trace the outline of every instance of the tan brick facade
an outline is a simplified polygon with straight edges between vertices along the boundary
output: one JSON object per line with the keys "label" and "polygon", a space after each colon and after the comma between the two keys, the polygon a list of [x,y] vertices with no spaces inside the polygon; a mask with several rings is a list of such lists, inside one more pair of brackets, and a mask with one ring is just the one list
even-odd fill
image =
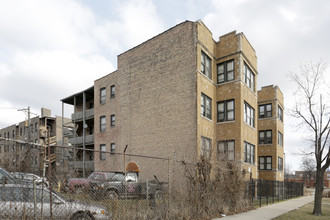
{"label": "tan brick facade", "polygon": [[[106,151],[110,151],[111,144],[115,144],[115,153],[122,153],[128,144],[126,153],[166,158],[177,161],[191,162],[195,163],[202,154],[209,155],[211,161],[217,161],[223,152],[220,146],[225,142],[231,142],[232,156],[238,162],[250,173],[249,177],[259,178],[258,169],[258,125],[263,126],[263,122],[258,123],[258,102],[257,83],[257,59],[255,51],[243,33],[232,32],[220,37],[218,42],[214,41],[210,30],[200,21],[194,22],[186,21],[123,53],[118,56],[118,70],[94,81],[94,145],[96,150],[100,150],[101,145],[106,145]],[[94,159],[95,170],[124,170],[123,156],[107,154],[102,160],[98,151]],[[156,166],[146,159],[137,160],[143,178],[150,178],[155,174],[163,180],[170,173],[165,173],[164,164]],[[175,170],[173,181],[183,173],[177,172],[182,168],[171,163],[171,170]],[[105,117],[105,131],[100,131],[100,117]],[[101,89],[105,89],[105,101],[100,103]],[[115,97],[111,96],[111,89],[114,85],[115,91]],[[111,125],[111,116],[115,116],[115,124]],[[280,129],[283,135],[283,123]],[[127,162],[133,158],[126,158]],[[276,154],[281,156],[281,151]]]}
{"label": "tan brick facade", "polygon": [[[265,144],[259,144],[259,151],[258,156],[260,161],[260,157],[271,157],[271,169],[260,169],[259,174],[259,179],[272,180],[284,181],[284,144],[283,140],[284,136],[284,123],[283,125],[284,117],[283,113],[284,109],[284,101],[283,94],[277,86],[270,85],[272,86],[261,87],[263,88],[258,92],[258,106],[264,106],[271,105],[271,116],[263,118],[260,118],[260,114],[258,121],[258,128],[259,132],[264,131],[271,131],[272,135],[272,139],[271,143]],[[282,113],[282,117],[279,116],[279,109],[282,109]],[[280,142],[279,131],[283,135]],[[282,162],[279,161],[282,160]]]}

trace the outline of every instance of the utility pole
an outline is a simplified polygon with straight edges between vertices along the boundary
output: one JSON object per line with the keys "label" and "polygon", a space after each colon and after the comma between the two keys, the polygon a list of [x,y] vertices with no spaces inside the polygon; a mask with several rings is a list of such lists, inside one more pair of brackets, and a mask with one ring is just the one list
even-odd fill
{"label": "utility pole", "polygon": [[30,127],[31,123],[30,118],[31,113],[30,110],[30,106],[28,106],[28,108],[17,109],[17,111],[23,111],[26,115],[27,113],[28,121],[27,125],[28,129],[28,138],[27,142],[30,143],[31,139],[31,132]]}
{"label": "utility pole", "polygon": [[[24,167],[25,167],[25,170],[27,167],[31,167],[31,165],[33,164],[29,163],[33,161],[33,158],[31,154],[31,122],[30,118],[31,120],[30,114],[31,116],[30,107],[29,105],[28,108],[18,109],[16,110],[18,111],[22,111],[26,114],[27,114],[28,119],[27,124],[27,132],[28,130],[27,139],[27,149],[25,157],[25,163],[26,163]],[[25,135],[25,129],[26,125],[25,123],[24,130],[24,137]],[[32,157],[32,161],[31,159]]]}

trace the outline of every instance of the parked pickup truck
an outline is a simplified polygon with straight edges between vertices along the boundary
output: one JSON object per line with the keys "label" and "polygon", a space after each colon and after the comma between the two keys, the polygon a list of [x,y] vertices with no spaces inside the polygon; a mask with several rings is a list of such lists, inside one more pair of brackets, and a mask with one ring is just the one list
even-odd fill
{"label": "parked pickup truck", "polygon": [[113,175],[113,173],[111,172],[94,172],[87,178],[70,178],[67,183],[69,190],[74,192],[87,191],[90,189],[90,183],[93,181],[106,181],[110,179]]}
{"label": "parked pickup truck", "polygon": [[164,191],[164,186],[163,188],[164,183],[159,182],[157,178],[153,180],[149,181],[140,182],[138,176],[137,172],[130,172],[126,173],[120,172],[114,172],[112,177],[108,180],[104,181],[100,181],[98,180],[90,182],[90,193],[91,197],[95,199],[120,198],[149,198],[153,199],[153,198],[162,196]]}

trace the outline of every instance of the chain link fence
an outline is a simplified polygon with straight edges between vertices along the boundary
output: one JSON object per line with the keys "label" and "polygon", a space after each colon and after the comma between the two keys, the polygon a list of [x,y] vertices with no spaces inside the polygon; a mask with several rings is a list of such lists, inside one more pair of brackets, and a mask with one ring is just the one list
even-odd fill
{"label": "chain link fence", "polygon": [[202,160],[198,163],[190,163],[167,158],[120,153],[116,153],[102,149],[98,150],[56,146],[45,147],[39,144],[29,144],[22,142],[1,139],[0,144],[0,219],[189,219],[210,218],[218,216],[222,213],[231,214],[243,211],[258,199],[283,198],[303,195],[294,193],[298,186],[281,182],[274,183],[250,180],[237,163],[217,164]]}

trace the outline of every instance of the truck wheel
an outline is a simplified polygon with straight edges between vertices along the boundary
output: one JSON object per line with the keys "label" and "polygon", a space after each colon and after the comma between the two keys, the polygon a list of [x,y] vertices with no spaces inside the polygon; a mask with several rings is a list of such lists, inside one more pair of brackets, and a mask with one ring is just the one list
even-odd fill
{"label": "truck wheel", "polygon": [[114,191],[109,191],[108,193],[108,197],[111,199],[118,199],[119,198],[118,194]]}
{"label": "truck wheel", "polygon": [[83,187],[81,186],[76,186],[74,190],[75,193],[78,194],[82,194],[83,192]]}
{"label": "truck wheel", "polygon": [[156,190],[154,195],[155,199],[163,199],[163,195],[162,191],[158,190]]}
{"label": "truck wheel", "polygon": [[72,220],[92,220],[93,218],[86,213],[84,212],[80,212],[75,214],[69,219]]}

